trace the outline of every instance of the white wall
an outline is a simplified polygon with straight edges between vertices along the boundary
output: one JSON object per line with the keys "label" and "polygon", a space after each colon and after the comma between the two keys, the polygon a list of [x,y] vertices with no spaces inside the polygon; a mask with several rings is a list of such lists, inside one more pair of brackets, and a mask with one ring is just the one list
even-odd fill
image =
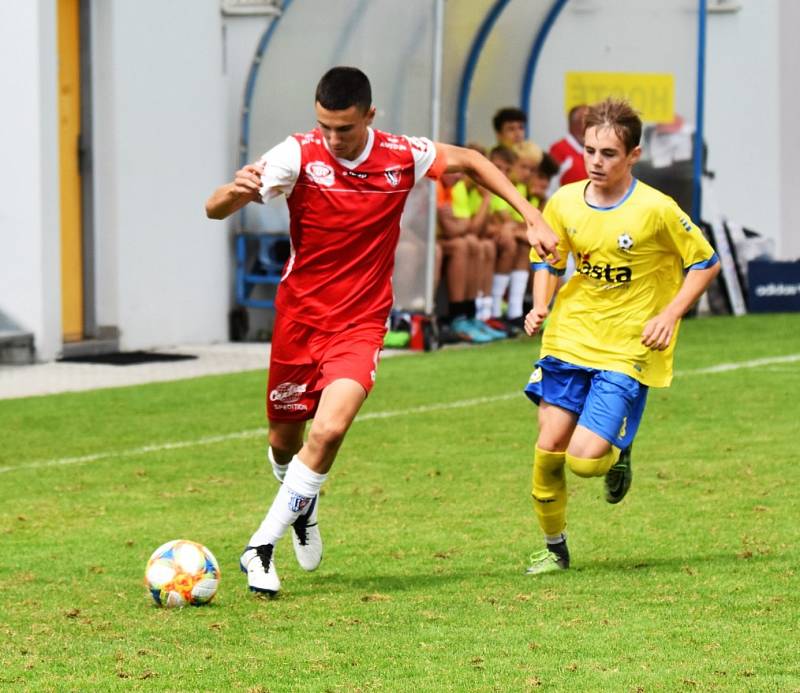
{"label": "white wall", "polygon": [[705,137],[708,144],[708,167],[715,172],[714,190],[720,210],[728,217],[774,239],[780,244],[781,215],[780,162],[781,137],[780,128],[781,91],[793,89],[789,80],[781,89],[779,62],[779,0],[748,1],[740,3],[741,10],[734,13],[709,14],[707,28],[706,112]]}
{"label": "white wall", "polygon": [[206,219],[203,207],[208,194],[229,175],[229,164],[222,43],[222,23],[218,0],[176,0],[166,3],[155,0],[94,2],[93,100],[95,201],[97,313],[98,325],[116,325],[121,329],[120,348],[137,349],[177,343],[214,341],[227,339],[227,316],[232,284],[229,262],[230,242],[224,226]]}
{"label": "white wall", "polygon": [[779,196],[780,194],[781,228],[780,246],[783,257],[792,260],[800,259],[800,208],[796,201],[796,190],[798,178],[798,157],[800,157],[800,92],[796,86],[800,77],[800,43],[797,39],[797,32],[800,27],[800,3],[795,0],[782,0],[780,7],[779,25],[780,29],[780,81],[779,85],[781,109],[779,124],[780,179]]}
{"label": "white wall", "polygon": [[0,93],[4,94],[0,135],[0,192],[0,308],[24,330],[33,332],[39,360],[48,360],[54,357],[61,345],[60,232],[58,179],[56,23],[55,2],[38,0],[28,2],[0,3]]}

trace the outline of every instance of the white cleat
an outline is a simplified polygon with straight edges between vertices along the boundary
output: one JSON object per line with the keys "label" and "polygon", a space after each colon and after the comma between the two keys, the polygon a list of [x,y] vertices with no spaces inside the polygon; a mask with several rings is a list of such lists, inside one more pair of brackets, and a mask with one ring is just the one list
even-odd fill
{"label": "white cleat", "polygon": [[272,595],[276,595],[280,589],[280,580],[277,574],[272,556],[274,547],[270,544],[256,547],[247,546],[240,558],[240,569],[247,574],[249,589],[254,592]]}
{"label": "white cleat", "polygon": [[292,538],[295,554],[300,567],[307,571],[313,571],[319,566],[323,553],[323,545],[317,521],[317,505],[319,497],[318,495],[313,498],[310,509],[297,519],[292,526]]}

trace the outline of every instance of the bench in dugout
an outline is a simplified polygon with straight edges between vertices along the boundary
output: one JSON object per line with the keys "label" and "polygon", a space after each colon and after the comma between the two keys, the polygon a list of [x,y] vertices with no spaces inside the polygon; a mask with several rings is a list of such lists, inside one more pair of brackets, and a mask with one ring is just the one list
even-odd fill
{"label": "bench in dugout", "polygon": [[285,263],[290,254],[290,243],[288,234],[242,232],[235,235],[236,272],[235,277],[235,297],[237,308],[231,313],[231,337],[235,342],[245,339],[248,327],[246,308],[274,310],[274,291],[270,292],[255,292],[257,287],[277,287],[280,281]]}

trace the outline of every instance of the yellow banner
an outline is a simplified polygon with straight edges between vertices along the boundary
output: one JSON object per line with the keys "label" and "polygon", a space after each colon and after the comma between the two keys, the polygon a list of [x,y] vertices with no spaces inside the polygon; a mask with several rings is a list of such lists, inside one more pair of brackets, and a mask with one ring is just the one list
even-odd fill
{"label": "yellow banner", "polygon": [[575,106],[583,104],[593,104],[610,96],[627,99],[640,114],[643,121],[653,123],[671,123],[674,119],[674,75],[666,73],[627,73],[605,72],[566,72],[565,77],[565,85],[564,92],[566,113]]}

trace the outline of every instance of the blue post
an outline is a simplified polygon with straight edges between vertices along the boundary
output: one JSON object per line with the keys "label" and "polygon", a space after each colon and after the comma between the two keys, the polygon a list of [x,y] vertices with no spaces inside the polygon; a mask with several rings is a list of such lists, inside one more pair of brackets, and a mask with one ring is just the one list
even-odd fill
{"label": "blue post", "polygon": [[484,19],[474,39],[465,65],[459,92],[457,113],[456,144],[464,146],[466,140],[466,121],[471,84],[482,49],[493,27],[509,0],[497,0]]}
{"label": "blue post", "polygon": [[704,133],[704,99],[705,77],[706,31],[707,7],[707,0],[698,0],[698,33],[697,68],[696,120],[694,138],[694,152],[693,195],[691,215],[694,222],[699,224],[701,215],[701,186],[703,171]]}

